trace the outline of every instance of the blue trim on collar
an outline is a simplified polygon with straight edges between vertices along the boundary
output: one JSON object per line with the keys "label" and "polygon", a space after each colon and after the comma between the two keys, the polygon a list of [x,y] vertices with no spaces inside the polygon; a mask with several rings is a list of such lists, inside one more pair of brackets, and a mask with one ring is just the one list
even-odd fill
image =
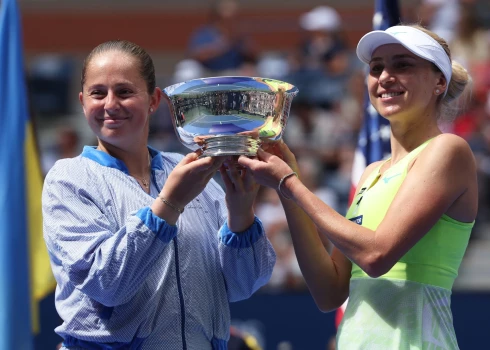
{"label": "blue trim on collar", "polygon": [[[84,146],[81,156],[92,160],[104,166],[117,169],[125,173],[125,174],[129,174],[128,170],[124,162],[102,151],[96,149],[96,146]],[[152,170],[163,170],[163,158],[160,152],[152,147],[148,146],[149,153],[152,158],[151,162],[151,166]]]}
{"label": "blue trim on collar", "polygon": [[84,146],[81,156],[92,160],[104,166],[117,169],[122,171],[126,174],[129,174],[128,170],[124,162],[102,151],[96,149],[96,146]]}
{"label": "blue trim on collar", "polygon": [[151,162],[151,166],[152,170],[162,170],[164,169],[163,164],[163,158],[161,152],[154,148],[150,146],[147,146],[151,157],[152,158]]}

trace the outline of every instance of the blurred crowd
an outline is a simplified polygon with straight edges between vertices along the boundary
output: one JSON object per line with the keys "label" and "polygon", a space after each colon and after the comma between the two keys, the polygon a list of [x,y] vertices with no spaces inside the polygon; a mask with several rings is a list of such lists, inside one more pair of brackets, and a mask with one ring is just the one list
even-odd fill
{"label": "blurred crowd", "polygon": [[[199,28],[188,38],[188,49],[185,56],[175,67],[172,76],[160,76],[158,85],[162,87],[194,78],[225,75],[260,76],[286,81],[298,87],[300,92],[293,101],[284,139],[299,159],[302,179],[312,191],[340,213],[346,212],[351,184],[351,171],[358,133],[362,123],[365,92],[364,83],[365,71],[355,54],[355,50],[346,39],[344,21],[336,10],[328,6],[319,6],[303,13],[297,20],[302,32],[302,41],[286,52],[259,52],[253,41],[238,23],[240,12],[236,1],[222,0],[210,11],[208,24]],[[462,98],[455,120],[443,120],[444,130],[460,135],[469,142],[477,159],[479,168],[480,196],[479,214],[470,244],[482,240],[490,240],[490,28],[486,1],[470,0],[421,0],[416,17],[423,24],[447,40],[451,49],[453,58],[465,66],[473,77],[472,93]],[[272,278],[266,288],[269,292],[302,291],[306,289],[291,243],[285,216],[275,190],[262,188],[256,202],[256,213],[262,220],[277,253],[277,261]],[[46,173],[58,158],[77,156],[85,142],[76,128],[64,123],[63,128],[57,129],[54,138],[42,143],[42,165]],[[162,150],[188,153],[176,137],[167,106],[163,103],[156,116],[152,118],[150,145]]]}

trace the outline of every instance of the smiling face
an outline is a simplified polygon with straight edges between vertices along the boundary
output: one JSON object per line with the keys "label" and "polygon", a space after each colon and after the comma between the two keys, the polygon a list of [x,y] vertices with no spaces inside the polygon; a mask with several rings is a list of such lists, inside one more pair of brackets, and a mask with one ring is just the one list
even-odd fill
{"label": "smiling face", "polygon": [[437,89],[441,95],[445,87],[445,80],[442,73],[436,71],[432,63],[417,56],[399,44],[389,44],[380,46],[373,52],[368,79],[368,86],[371,103],[380,114],[386,118],[391,120],[402,117],[406,120],[419,117],[436,116],[436,103],[438,96]]}
{"label": "smiling face", "polygon": [[148,92],[148,86],[141,74],[139,61],[131,55],[115,50],[110,50],[96,55],[91,59],[86,68],[84,85],[79,97],[83,107],[84,113],[89,125],[98,138],[100,142],[110,144],[123,149],[147,142],[149,127],[149,118],[150,108],[156,109],[159,100],[156,91],[152,96]]}

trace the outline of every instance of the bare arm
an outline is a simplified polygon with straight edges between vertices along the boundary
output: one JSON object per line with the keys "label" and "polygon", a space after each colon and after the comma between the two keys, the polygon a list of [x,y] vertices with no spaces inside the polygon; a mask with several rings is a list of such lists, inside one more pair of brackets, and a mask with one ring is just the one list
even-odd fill
{"label": "bare arm", "polygon": [[315,225],[308,215],[297,205],[292,201],[282,199],[295,252],[299,265],[308,287],[319,309],[325,312],[330,311],[340,306],[346,299],[348,295],[351,266],[350,261],[340,252],[335,247],[331,256],[324,245]]}
{"label": "bare arm", "polygon": [[[329,255],[329,248],[331,244],[326,235],[319,234],[315,224],[307,213],[293,201],[280,196],[286,215],[296,256],[304,278],[313,297],[319,309],[326,312],[337,308],[348,298],[351,269],[351,262],[335,246]],[[275,169],[286,173],[291,171],[289,165],[299,174],[299,170],[294,155],[283,145],[276,146],[282,148],[281,152],[274,152],[280,155],[287,164],[283,163]],[[369,174],[373,168],[369,166],[365,173]],[[364,181],[366,174],[362,176],[360,184]],[[316,197],[310,192],[310,196]]]}
{"label": "bare arm", "polygon": [[474,190],[476,182],[476,171],[474,158],[470,149],[464,140],[454,135],[442,135],[433,141],[417,158],[389,208],[383,220],[375,231],[360,226],[346,219],[316,197],[295,177],[285,183],[285,191],[311,218],[321,232],[327,235],[334,245],[372,277],[377,277],[385,273],[412,247],[428,232],[444,213],[451,213],[457,220],[472,222],[476,215],[476,194]]}
{"label": "bare arm", "polygon": [[[286,213],[296,255],[303,275],[311,293],[317,305],[321,310],[326,312],[340,307],[347,298],[349,293],[349,285],[352,265],[350,261],[335,245],[329,255],[327,248],[327,243],[331,244],[326,235],[319,233],[315,224],[307,213],[292,200],[288,200],[281,196],[281,200]],[[367,167],[359,182],[359,186],[363,184],[366,178],[378,164],[378,162]],[[310,196],[317,197],[308,190]]]}
{"label": "bare arm", "polygon": [[[384,219],[375,231],[358,225],[348,220],[324,203],[306,188],[298,178],[290,176],[283,186],[284,191],[311,219],[321,233],[325,234],[335,247],[372,277],[377,277],[385,273],[417,242],[423,237],[444,213],[451,213],[452,217],[461,221],[472,221],[476,215],[476,174],[474,157],[467,143],[457,136],[446,134],[438,137],[418,156],[393,201]],[[291,170],[281,159],[266,152],[260,152],[258,160],[244,159],[242,164],[251,168],[258,182],[277,189],[278,179]],[[338,253],[334,250],[331,262],[318,256],[311,260],[312,265],[316,260],[326,264],[321,270],[328,271],[329,277],[335,271],[333,260]],[[310,254],[318,254],[313,243],[303,249]],[[309,236],[308,243],[315,240]],[[313,274],[313,279],[321,277]],[[300,245],[308,244],[303,241]]]}

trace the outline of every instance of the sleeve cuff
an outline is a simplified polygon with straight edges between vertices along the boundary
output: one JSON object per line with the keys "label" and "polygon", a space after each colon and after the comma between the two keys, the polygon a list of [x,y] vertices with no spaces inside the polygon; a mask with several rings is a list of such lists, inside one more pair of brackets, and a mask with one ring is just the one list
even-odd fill
{"label": "sleeve cuff", "polygon": [[226,221],[225,222],[219,231],[219,238],[222,243],[227,246],[234,248],[249,248],[256,242],[264,235],[264,229],[262,223],[259,218],[255,216],[253,224],[246,230],[242,232],[238,233],[232,232],[229,228]]}
{"label": "sleeve cuff", "polygon": [[144,224],[163,242],[168,243],[177,235],[177,226],[173,225],[170,225],[163,219],[154,214],[148,206],[139,210],[136,214],[137,217],[141,219]]}

